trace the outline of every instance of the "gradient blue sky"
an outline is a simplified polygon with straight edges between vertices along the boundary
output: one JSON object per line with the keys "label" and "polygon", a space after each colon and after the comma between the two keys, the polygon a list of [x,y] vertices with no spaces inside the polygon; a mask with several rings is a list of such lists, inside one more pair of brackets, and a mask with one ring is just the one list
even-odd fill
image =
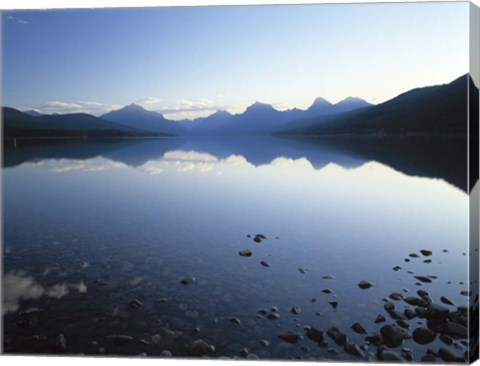
{"label": "gradient blue sky", "polygon": [[279,109],[294,107],[305,108],[319,95],[334,103],[349,96],[361,97],[373,103],[379,103],[415,87],[449,82],[468,71],[468,2],[452,3],[424,3],[225,7],[110,9],[85,10],[9,11],[2,12],[3,105],[24,109],[34,108],[48,113],[83,111],[98,114],[135,102],[149,109],[162,111],[167,117],[176,119],[210,114],[219,107],[235,113],[243,111],[246,106],[256,101],[271,103]]}

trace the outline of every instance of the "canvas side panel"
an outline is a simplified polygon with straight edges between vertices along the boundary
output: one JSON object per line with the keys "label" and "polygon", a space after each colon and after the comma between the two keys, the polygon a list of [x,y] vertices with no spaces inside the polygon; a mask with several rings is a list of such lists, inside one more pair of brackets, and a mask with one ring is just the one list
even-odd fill
{"label": "canvas side panel", "polygon": [[479,287],[479,255],[478,251],[479,243],[479,139],[479,107],[480,103],[479,99],[480,73],[480,8],[471,3],[470,5],[469,38],[470,57],[469,98],[469,181],[470,205],[470,216],[469,281],[471,294],[469,298],[469,362],[471,363],[478,359],[479,305],[478,299]]}

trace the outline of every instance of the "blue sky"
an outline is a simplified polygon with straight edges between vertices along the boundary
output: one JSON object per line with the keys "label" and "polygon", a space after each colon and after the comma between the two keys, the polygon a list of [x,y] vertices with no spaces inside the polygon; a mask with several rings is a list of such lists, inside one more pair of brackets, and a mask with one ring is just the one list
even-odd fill
{"label": "blue sky", "polygon": [[306,108],[319,95],[334,103],[349,96],[361,97],[373,103],[379,103],[415,87],[449,82],[468,71],[468,3],[451,3],[367,4],[329,5],[155,8],[33,11],[6,11],[2,13],[3,105],[24,109],[34,108],[49,113],[83,111],[98,114],[135,102],[149,109],[162,111],[167,117],[176,119],[210,114],[220,108],[239,113],[255,101],[270,103],[279,109],[295,107]]}

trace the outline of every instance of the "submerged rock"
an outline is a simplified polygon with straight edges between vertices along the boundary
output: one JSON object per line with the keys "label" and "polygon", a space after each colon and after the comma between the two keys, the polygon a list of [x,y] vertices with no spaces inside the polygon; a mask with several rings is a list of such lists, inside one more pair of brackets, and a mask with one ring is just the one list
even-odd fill
{"label": "submerged rock", "polygon": [[272,313],[268,314],[267,318],[271,320],[278,320],[280,317],[281,316],[277,313]]}
{"label": "submerged rock", "polygon": [[299,307],[294,306],[293,308],[292,306],[291,312],[296,315],[300,314],[301,312],[301,308]]}
{"label": "submerged rock", "polygon": [[363,280],[358,283],[358,287],[361,289],[367,289],[373,286],[372,284],[367,281],[366,281]]}
{"label": "submerged rock", "polygon": [[327,333],[330,338],[332,338],[336,344],[342,346],[346,344],[347,340],[347,335],[341,331],[341,330],[336,327],[332,327],[328,329]]}
{"label": "submerged rock", "polygon": [[143,303],[136,299],[133,300],[129,302],[129,306],[133,309],[137,309],[143,306]]}
{"label": "submerged rock", "polygon": [[430,256],[432,255],[432,251],[424,249],[420,250],[420,253],[424,256]]}
{"label": "submerged rock", "polygon": [[405,337],[405,333],[399,328],[395,326],[391,325],[384,325],[380,330],[380,332],[383,338],[384,342],[385,345],[390,348],[394,348],[398,347],[402,344]]}
{"label": "submerged rock", "polygon": [[320,330],[320,329],[312,327],[313,328],[309,328],[306,332],[306,336],[311,340],[315,342],[320,343],[324,341],[323,335],[323,331]]}
{"label": "submerged rock", "polygon": [[236,317],[232,317],[231,319],[230,317],[230,322],[234,324],[241,324],[241,323],[240,319]]}
{"label": "submerged rock", "polygon": [[433,342],[436,337],[436,334],[431,330],[427,328],[423,327],[418,327],[413,331],[412,336],[413,339],[416,343],[421,344],[427,344]]}
{"label": "submerged rock", "polygon": [[379,314],[375,320],[374,322],[377,323],[385,322],[386,320],[384,316],[380,314]]}
{"label": "submerged rock", "polygon": [[248,257],[252,256],[252,254],[251,250],[247,249],[245,249],[240,251],[239,250],[239,255],[243,257]]}
{"label": "submerged rock", "polygon": [[378,346],[379,345],[383,343],[383,339],[381,335],[377,333],[375,333],[365,337],[365,340],[371,344]]}
{"label": "submerged rock", "polygon": [[322,275],[322,278],[324,279],[331,280],[329,279],[334,279],[335,277],[333,275],[329,274]]}
{"label": "submerged rock", "polygon": [[337,309],[338,305],[338,302],[336,301],[330,301],[329,304],[335,309]]}
{"label": "submerged rock", "polygon": [[389,362],[400,363],[404,363],[408,361],[400,354],[396,352],[388,350],[384,350],[380,352],[380,357],[379,355],[380,360]]}
{"label": "submerged rock", "polygon": [[107,338],[111,339],[113,344],[117,346],[121,346],[131,342],[133,341],[133,337],[126,335],[112,335],[107,337]]}
{"label": "submerged rock", "polygon": [[347,343],[344,347],[345,352],[346,352],[357,357],[364,357],[364,354],[360,347],[356,344],[351,343]]}
{"label": "submerged rock", "polygon": [[392,293],[389,295],[390,299],[397,301],[399,301],[403,299],[405,297],[402,294],[398,293]]}
{"label": "submerged rock", "polygon": [[270,264],[266,261],[261,261],[260,264],[265,267],[270,267]]}
{"label": "submerged rock", "polygon": [[301,267],[299,268],[298,269],[301,274],[306,274],[307,272],[308,271],[304,268]]}
{"label": "submerged rock", "polygon": [[468,329],[464,326],[460,324],[454,322],[448,321],[444,326],[444,333],[445,333],[455,338],[459,338],[464,339],[468,338]]}
{"label": "submerged rock", "polygon": [[284,341],[289,343],[294,344],[298,343],[303,338],[299,333],[295,332],[288,331],[279,335],[279,338]]}
{"label": "submerged rock", "polygon": [[351,327],[353,331],[354,331],[359,334],[367,334],[367,332],[363,326],[359,323],[354,323]]}
{"label": "submerged rock", "polygon": [[193,277],[186,277],[180,280],[181,284],[185,286],[190,284],[194,282],[195,280],[195,278]]}
{"label": "submerged rock", "polygon": [[191,343],[188,349],[188,354],[191,356],[196,357],[200,357],[205,355],[209,352],[213,351],[215,348],[200,338],[199,340],[196,340]]}
{"label": "submerged rock", "polygon": [[334,292],[330,289],[324,289],[320,291],[323,293],[328,294],[330,294]]}
{"label": "submerged rock", "polygon": [[433,281],[429,278],[424,276],[415,276],[413,277],[423,283],[430,283]]}
{"label": "submerged rock", "polygon": [[440,299],[440,301],[444,304],[454,306],[456,305],[448,298],[444,296],[443,295]]}
{"label": "submerged rock", "polygon": [[452,362],[465,363],[465,358],[461,355],[454,351],[450,349],[444,348],[443,347],[439,349],[438,354],[441,359],[446,362]]}

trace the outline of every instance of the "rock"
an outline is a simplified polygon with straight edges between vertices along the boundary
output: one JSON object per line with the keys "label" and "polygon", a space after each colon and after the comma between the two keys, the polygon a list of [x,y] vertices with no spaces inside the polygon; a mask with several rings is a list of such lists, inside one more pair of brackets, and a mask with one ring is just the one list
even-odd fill
{"label": "rock", "polygon": [[423,276],[414,276],[414,278],[423,283],[430,283],[432,282],[430,278]]}
{"label": "rock", "polygon": [[162,338],[160,334],[154,334],[156,335],[152,335],[151,338],[152,343],[157,344],[159,343]]}
{"label": "rock", "polygon": [[249,349],[245,347],[246,348],[242,348],[238,353],[240,357],[246,358],[249,354]]}
{"label": "rock", "polygon": [[326,274],[321,276],[323,277],[321,278],[329,280],[336,278],[332,275],[330,274]]}
{"label": "rock", "polygon": [[373,286],[372,284],[366,281],[363,280],[359,282],[357,286],[361,289],[367,289]]}
{"label": "rock", "polygon": [[301,308],[299,307],[294,306],[293,308],[292,306],[291,312],[296,315],[300,314],[301,312]]}
{"label": "rock", "polygon": [[398,347],[402,344],[405,337],[405,335],[403,331],[399,328],[395,326],[391,325],[384,325],[380,330],[380,332],[383,338],[384,342],[385,345],[390,348],[394,348]]}
{"label": "rock", "polygon": [[450,349],[445,348],[441,347],[438,352],[439,356],[442,360],[446,362],[450,362],[465,363],[465,358],[461,355],[454,351]]}
{"label": "rock", "polygon": [[412,335],[413,339],[416,343],[424,345],[430,343],[434,341],[436,337],[436,334],[431,330],[427,328],[423,327],[419,327],[414,330]]}
{"label": "rock", "polygon": [[328,329],[327,333],[330,338],[332,338],[337,345],[343,346],[346,344],[347,340],[347,335],[341,331],[341,330],[336,327],[332,327]]}
{"label": "rock", "polygon": [[423,356],[422,356],[420,360],[423,363],[435,363],[435,356],[431,354],[427,354]]}
{"label": "rock", "polygon": [[259,344],[263,347],[267,347],[269,346],[269,342],[267,340],[263,339],[261,340],[259,340]]}
{"label": "rock", "polygon": [[253,353],[251,353],[247,355],[246,359],[251,360],[259,360],[260,358],[259,356]]}
{"label": "rock", "polygon": [[443,295],[440,299],[440,301],[444,304],[454,306],[456,305],[448,298],[444,296]]}
{"label": "rock", "polygon": [[424,300],[423,299],[411,296],[404,298],[403,300],[410,305],[415,306],[427,307],[428,305],[428,303]]}
{"label": "rock", "polygon": [[468,329],[462,325],[459,324],[451,321],[448,321],[444,326],[444,333],[451,336],[455,338],[465,339],[468,338]]}
{"label": "rock", "polygon": [[247,249],[245,249],[240,251],[239,250],[239,255],[243,257],[248,257],[252,256],[252,254],[251,250]]}
{"label": "rock", "polygon": [[471,291],[462,291],[459,293],[463,296],[469,296],[471,295]]}
{"label": "rock", "polygon": [[409,320],[413,319],[417,315],[414,310],[413,310],[409,308],[408,308],[404,310],[404,314],[407,319]]}
{"label": "rock", "polygon": [[277,306],[272,306],[270,310],[272,312],[278,312],[279,310]]}
{"label": "rock", "polygon": [[257,234],[254,236],[263,240],[266,240],[267,238],[265,235],[261,234]]}
{"label": "rock", "polygon": [[304,352],[306,353],[310,352],[310,347],[306,346],[308,345],[303,345],[299,348]]}
{"label": "rock", "polygon": [[363,326],[359,323],[354,323],[351,327],[353,331],[354,331],[359,334],[367,334],[367,332]]}
{"label": "rock", "polygon": [[311,300],[312,303],[316,303],[317,301],[317,300],[314,296]]}
{"label": "rock", "polygon": [[394,272],[395,271],[398,271],[402,269],[402,267],[401,267],[397,265],[398,266],[393,267]]}
{"label": "rock", "polygon": [[397,319],[396,324],[399,326],[404,329],[409,329],[409,325],[406,321],[402,320],[398,320]]}
{"label": "rock", "polygon": [[377,333],[375,333],[365,337],[365,340],[371,344],[378,346],[379,345],[383,343],[383,339],[381,335]]}
{"label": "rock", "polygon": [[277,313],[271,313],[266,317],[271,320],[276,320],[280,318],[280,315]]}
{"label": "rock", "polygon": [[59,334],[55,340],[55,351],[61,353],[63,353],[67,351],[66,340],[65,336],[63,334]]}
{"label": "rock", "polygon": [[107,284],[106,282],[100,279],[96,279],[98,280],[94,280],[93,283],[98,286],[106,286]]}
{"label": "rock", "polygon": [[172,353],[168,350],[164,350],[160,353],[160,357],[172,357]]}
{"label": "rock", "polygon": [[427,291],[423,290],[418,290],[417,292],[418,296],[420,296],[422,298],[429,298],[429,295]]}
{"label": "rock", "polygon": [[299,268],[298,269],[301,274],[306,274],[307,272],[307,270],[301,267]]}
{"label": "rock", "polygon": [[449,314],[449,310],[447,308],[434,304],[432,304],[427,307],[427,313],[426,315],[427,319],[432,319],[443,320],[447,318]]}
{"label": "rock", "polygon": [[390,299],[397,301],[401,300],[405,297],[401,294],[399,293],[392,293],[389,295]]}
{"label": "rock", "polygon": [[424,249],[420,250],[420,253],[424,256],[430,256],[432,255],[432,251]]}
{"label": "rock", "polygon": [[303,338],[299,333],[295,332],[288,331],[279,335],[279,338],[284,341],[289,343],[294,344],[298,343]]}
{"label": "rock", "polygon": [[262,315],[266,315],[268,314],[268,310],[264,308],[262,308],[258,310],[258,313]]}
{"label": "rock", "polygon": [[394,303],[387,301],[384,305],[384,309],[388,312],[392,311],[396,308],[395,307]]}
{"label": "rock", "polygon": [[124,345],[133,341],[133,337],[126,335],[113,335],[111,336],[106,337],[110,339],[111,339],[114,345],[119,346],[120,346]]}
{"label": "rock", "polygon": [[395,320],[407,320],[406,316],[402,313],[398,311],[394,310],[390,310],[389,313],[390,317]]}
{"label": "rock", "polygon": [[406,262],[410,262],[410,259],[409,258],[405,258],[404,261]]}
{"label": "rock", "polygon": [[345,352],[346,352],[357,357],[364,357],[364,354],[360,347],[358,345],[351,343],[346,343],[344,347]]}
{"label": "rock", "polygon": [[168,299],[166,298],[161,298],[156,301],[159,303],[167,303],[168,301]]}
{"label": "rock", "polygon": [[431,259],[427,259],[423,261],[423,263],[427,263],[427,264],[432,262],[432,260]]}
{"label": "rock", "polygon": [[209,352],[213,350],[211,345],[201,339],[200,339],[193,341],[190,345],[188,349],[188,354],[193,357],[200,357],[205,355]]}
{"label": "rock", "polygon": [[262,239],[258,237],[255,237],[253,240],[257,243],[261,243],[262,241]]}
{"label": "rock", "polygon": [[338,354],[338,351],[337,350],[333,348],[329,348],[327,351],[328,353],[336,355]]}
{"label": "rock", "polygon": [[230,322],[234,324],[241,324],[241,323],[240,319],[236,317],[232,317],[231,319],[230,317]]}
{"label": "rock", "polygon": [[376,323],[380,323],[385,321],[386,320],[384,316],[380,314],[379,314],[375,320],[374,322]]}
{"label": "rock", "polygon": [[444,343],[447,345],[451,345],[453,342],[452,336],[451,338],[450,336],[446,334],[443,334],[439,336],[439,339]]}
{"label": "rock", "polygon": [[143,306],[143,303],[136,299],[135,299],[129,302],[129,304],[130,308],[135,309],[137,309]]}
{"label": "rock", "polygon": [[338,302],[336,301],[330,301],[329,304],[335,309],[337,309],[338,305]]}
{"label": "rock", "polygon": [[418,258],[419,256],[419,255],[415,253],[411,253],[410,252],[409,257],[414,258]]}
{"label": "rock", "polygon": [[331,294],[333,291],[330,289],[324,289],[322,290],[321,291],[321,292],[327,294]]}
{"label": "rock", "polygon": [[309,328],[306,332],[306,336],[311,340],[317,343],[319,343],[323,342],[324,338],[323,337],[323,331],[320,330],[320,329],[312,327],[313,328]]}
{"label": "rock", "polygon": [[193,277],[186,277],[182,279],[181,279],[180,283],[185,286],[190,284],[194,282],[195,280],[195,278]]}
{"label": "rock", "polygon": [[387,350],[383,350],[385,351],[382,351],[380,356],[380,360],[389,362],[400,363],[404,363],[408,361],[400,354],[396,352]]}
{"label": "rock", "polygon": [[270,264],[266,261],[261,261],[260,264],[265,267],[270,267]]}

